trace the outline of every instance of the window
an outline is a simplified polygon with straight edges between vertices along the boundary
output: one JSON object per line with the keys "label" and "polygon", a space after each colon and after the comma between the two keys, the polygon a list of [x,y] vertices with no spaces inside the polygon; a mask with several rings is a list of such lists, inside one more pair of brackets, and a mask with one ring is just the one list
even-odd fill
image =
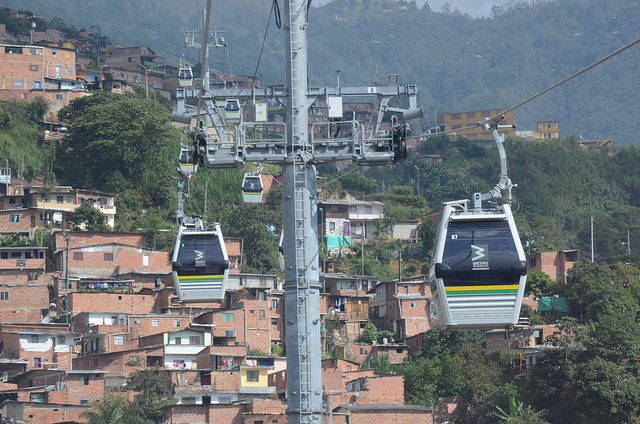
{"label": "window", "polygon": [[38,65],[30,65],[30,71],[38,71],[39,68]]}
{"label": "window", "polygon": [[59,204],[63,204],[64,202],[64,196],[58,195],[60,196],[56,196],[56,202]]}
{"label": "window", "polygon": [[72,71],[70,67],[67,67],[65,70],[65,71],[67,74],[71,74],[71,70]]}
{"label": "window", "polygon": [[181,345],[181,337],[175,337],[174,341],[176,345]]}
{"label": "window", "polygon": [[259,371],[257,370],[247,370],[246,373],[246,378],[247,382],[259,382]]}
{"label": "window", "polygon": [[133,324],[136,325],[141,325],[141,319],[139,318],[134,318],[133,320]]}
{"label": "window", "polygon": [[411,306],[412,308],[417,307],[417,302],[411,302]]}
{"label": "window", "polygon": [[66,344],[66,337],[64,336],[58,336],[57,339],[56,343],[61,345]]}
{"label": "window", "polygon": [[124,336],[120,335],[115,335],[113,341],[114,341],[114,345],[123,345],[124,343]]}
{"label": "window", "polygon": [[56,100],[62,100],[63,98],[62,94],[56,94]]}
{"label": "window", "polygon": [[41,358],[34,358],[33,361],[33,367],[36,368],[40,368],[41,366]]}
{"label": "window", "polygon": [[5,49],[5,53],[10,54],[22,54],[23,52],[21,47],[6,46]]}
{"label": "window", "polygon": [[333,221],[329,223],[329,230],[330,232],[334,232],[336,228],[336,226],[335,221],[334,223]]}
{"label": "window", "polygon": [[45,403],[46,401],[46,392],[42,393],[38,393],[34,392],[35,393],[30,393],[30,401],[36,403]]}
{"label": "window", "polygon": [[145,266],[149,266],[149,255],[147,254],[143,254],[142,259],[142,265]]}
{"label": "window", "polygon": [[263,310],[259,310],[259,319],[261,320],[265,320],[265,311]]}
{"label": "window", "polygon": [[87,406],[89,405],[89,401],[87,400],[80,400],[80,405],[83,406]]}
{"label": "window", "polygon": [[38,335],[31,335],[30,338],[30,343],[38,343],[39,339]]}
{"label": "window", "polygon": [[181,325],[181,321],[178,319],[174,319],[174,327],[180,327]]}
{"label": "window", "polygon": [[225,337],[235,337],[234,331],[232,330],[225,330]]}
{"label": "window", "polygon": [[33,281],[38,279],[38,271],[29,271],[28,274],[28,280]]}
{"label": "window", "polygon": [[9,217],[9,222],[14,223],[20,222],[19,221],[20,216],[17,214],[10,214]]}
{"label": "window", "polygon": [[0,293],[0,300],[9,300],[9,292],[5,291],[1,292]]}
{"label": "window", "polygon": [[112,262],[113,260],[113,252],[105,252],[104,255],[104,261],[107,262]]}
{"label": "window", "polygon": [[278,323],[278,319],[276,318],[271,318],[271,324],[273,325],[277,325]]}
{"label": "window", "polygon": [[192,345],[201,345],[200,336],[195,335],[197,336],[189,336],[189,344]]}
{"label": "window", "polygon": [[37,49],[33,48],[31,48],[29,52],[29,54],[33,56],[37,55]]}
{"label": "window", "polygon": [[152,319],[152,324],[151,322],[152,327],[157,327],[159,324],[159,320],[157,319]]}
{"label": "window", "polygon": [[272,299],[271,302],[271,308],[273,309],[277,309],[278,304],[278,300],[276,299]]}
{"label": "window", "polygon": [[73,252],[73,260],[76,261],[82,261],[83,259],[83,252]]}
{"label": "window", "polygon": [[89,375],[85,375],[84,377],[83,375],[83,384],[85,385],[89,385],[90,380],[90,376]]}
{"label": "window", "polygon": [[222,316],[222,322],[233,322],[235,321],[234,317],[235,318],[233,313],[223,313]]}
{"label": "window", "polygon": [[73,203],[73,196],[66,196],[66,202],[69,203]]}

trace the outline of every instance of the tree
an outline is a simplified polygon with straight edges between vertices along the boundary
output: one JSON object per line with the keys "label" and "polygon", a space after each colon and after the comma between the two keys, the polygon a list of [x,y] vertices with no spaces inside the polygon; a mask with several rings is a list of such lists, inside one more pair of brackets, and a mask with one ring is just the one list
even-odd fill
{"label": "tree", "polygon": [[156,101],[128,95],[120,95],[101,90],[92,95],[74,100],[59,112],[59,117],[67,122],[68,132],[57,153],[56,171],[59,178],[68,183],[118,193],[127,193],[117,201],[124,214],[137,204],[168,207],[175,199],[175,186],[172,179],[179,150],[177,130],[168,125],[170,116],[166,108]]}
{"label": "tree", "polygon": [[73,216],[74,228],[76,230],[92,231],[101,232],[108,231],[109,227],[105,223],[105,215],[98,209],[88,202],[82,202],[80,206],[76,208]]}
{"label": "tree", "polygon": [[533,296],[539,297],[543,295],[549,294],[549,293],[555,284],[554,282],[547,274],[540,270],[536,270],[538,271],[531,272],[527,274],[526,292],[535,294]]}

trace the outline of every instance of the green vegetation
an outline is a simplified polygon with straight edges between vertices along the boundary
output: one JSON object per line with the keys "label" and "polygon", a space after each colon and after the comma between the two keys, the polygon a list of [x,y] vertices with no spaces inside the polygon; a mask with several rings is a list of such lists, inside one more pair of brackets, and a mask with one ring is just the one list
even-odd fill
{"label": "green vegetation", "polygon": [[[161,374],[152,370],[134,372],[129,378],[129,381],[122,392],[112,391],[106,394],[104,401],[95,403],[89,415],[89,424],[150,424],[162,422],[162,407],[167,405],[174,404],[175,400],[172,396],[170,382]],[[130,400],[125,394],[125,390],[130,390],[137,394]]]}

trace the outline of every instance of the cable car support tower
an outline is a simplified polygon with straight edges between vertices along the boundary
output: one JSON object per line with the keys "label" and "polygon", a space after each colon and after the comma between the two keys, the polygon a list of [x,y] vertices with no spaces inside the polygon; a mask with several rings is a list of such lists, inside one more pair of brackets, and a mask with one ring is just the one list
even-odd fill
{"label": "cable car support tower", "polygon": [[[172,119],[191,124],[195,114],[188,111],[185,98],[202,96],[205,113],[197,117],[192,153],[194,171],[199,164],[211,168],[240,168],[247,162],[281,164],[283,177],[283,226],[285,318],[287,357],[287,412],[289,424],[322,424],[323,409],[321,363],[320,281],[319,276],[316,171],[316,163],[348,161],[363,165],[381,165],[393,163],[406,156],[406,120],[421,117],[423,112],[417,105],[417,90],[414,85],[376,86],[370,87],[309,89],[307,81],[307,32],[308,0],[284,0],[282,27],[286,33],[286,60],[288,88],[203,89],[199,92],[182,86],[177,92],[178,103]],[[355,119],[316,123],[309,127],[309,108],[317,96],[338,97],[343,96],[374,96],[378,103],[378,118],[369,128]],[[275,122],[240,122],[233,127],[224,117],[225,111],[216,104],[216,97],[253,100],[259,97],[286,99],[287,119],[286,124]],[[409,108],[390,107],[388,102],[396,96],[407,96]],[[385,113],[391,113],[390,131],[381,131],[380,124]]]}

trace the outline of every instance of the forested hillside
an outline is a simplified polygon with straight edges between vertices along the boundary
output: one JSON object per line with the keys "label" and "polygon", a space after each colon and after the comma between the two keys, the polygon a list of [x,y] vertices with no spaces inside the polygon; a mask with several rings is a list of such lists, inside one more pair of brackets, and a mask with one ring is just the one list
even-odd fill
{"label": "forested hillside", "polygon": [[[398,73],[402,83],[416,83],[420,91],[420,102],[425,111],[424,128],[434,124],[436,112],[507,108],[576,72],[639,37],[640,4],[624,0],[572,0],[537,2],[497,10],[493,18],[474,19],[462,14],[431,11],[428,7],[417,8],[413,2],[386,0],[336,0],[310,11],[309,58],[310,85],[336,85],[336,72],[340,70],[341,85],[369,85],[376,73],[382,82],[388,73]],[[640,47],[636,46],[516,111],[518,129],[533,129],[538,120],[559,120],[561,135],[581,135],[587,138],[612,138],[617,145],[639,142],[635,100],[640,90],[635,71]],[[184,0],[178,8],[175,2],[142,0],[134,2],[103,0],[88,2],[65,0],[50,2],[39,0],[2,0],[1,5],[31,10],[49,19],[58,17],[75,26],[99,30],[113,41],[129,45],[147,44],[169,63],[177,63],[180,54],[185,53],[183,30],[199,28],[198,12],[207,4],[200,0]],[[267,22],[270,26],[257,72],[265,84],[284,83],[284,35],[275,26],[275,17],[269,17],[272,0],[221,0],[213,4],[212,28],[224,29],[229,49],[212,51],[212,64],[222,70],[251,75],[255,72]],[[194,63],[199,62],[197,51],[187,51],[187,57]]]}

